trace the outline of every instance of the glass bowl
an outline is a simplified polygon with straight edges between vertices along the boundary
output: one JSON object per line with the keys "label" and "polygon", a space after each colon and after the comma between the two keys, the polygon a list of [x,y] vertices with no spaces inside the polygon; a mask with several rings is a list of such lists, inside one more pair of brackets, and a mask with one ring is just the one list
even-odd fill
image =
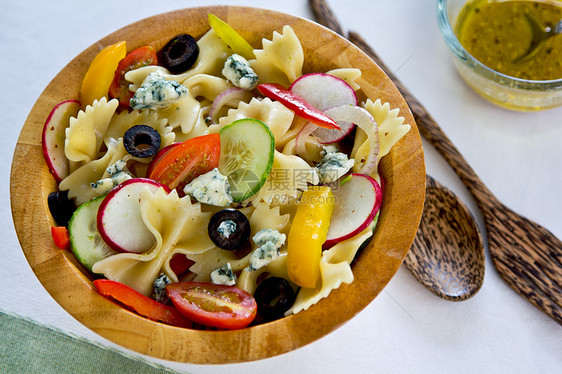
{"label": "glass bowl", "polygon": [[470,1],[464,0],[437,0],[438,23],[443,37],[453,56],[454,63],[459,73],[469,86],[486,99],[503,107],[516,110],[527,111],[544,110],[562,105],[562,79],[550,80],[529,80],[512,77],[501,73],[489,68],[474,58],[460,43],[454,31],[456,21],[463,8]]}

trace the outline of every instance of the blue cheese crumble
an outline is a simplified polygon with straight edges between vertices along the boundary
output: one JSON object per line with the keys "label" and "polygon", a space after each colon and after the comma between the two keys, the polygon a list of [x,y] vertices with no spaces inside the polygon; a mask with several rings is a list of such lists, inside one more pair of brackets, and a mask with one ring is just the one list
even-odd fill
{"label": "blue cheese crumble", "polygon": [[204,174],[199,176],[185,186],[184,193],[191,196],[199,202],[211,205],[224,207],[230,205],[233,201],[233,200],[230,194],[230,186],[226,176],[222,175],[216,167],[214,169]]}
{"label": "blue cheese crumble", "polygon": [[153,289],[152,298],[157,301],[163,303],[167,303],[169,300],[166,290],[166,285],[172,283],[171,279],[162,272],[154,281],[153,285]]}
{"label": "blue cheese crumble", "polygon": [[225,285],[231,286],[236,284],[237,279],[231,267],[230,263],[227,263],[221,267],[211,272],[211,279],[212,283],[216,284]]}
{"label": "blue cheese crumble", "polygon": [[101,195],[109,191],[116,186],[125,181],[129,179],[133,178],[131,174],[125,171],[126,163],[124,160],[119,160],[113,164],[109,165],[106,169],[107,174],[110,176],[102,179],[90,184],[90,185],[95,192]]}
{"label": "blue cheese crumble", "polygon": [[237,226],[236,222],[235,222],[231,220],[225,220],[220,223],[220,224],[217,229],[217,230],[223,237],[228,238],[234,233],[236,232]]}
{"label": "blue cheese crumble", "polygon": [[145,109],[154,109],[165,108],[180,98],[181,96],[189,93],[188,89],[184,86],[177,82],[172,80],[166,80],[161,71],[151,72],[146,78],[130,100],[130,104],[131,108],[140,110]]}
{"label": "blue cheese crumble", "polygon": [[348,157],[345,153],[338,152],[336,146],[325,146],[322,152],[323,158],[316,166],[317,173],[321,183],[327,183],[334,182],[349,171],[354,165],[354,159],[348,159]]}
{"label": "blue cheese crumble", "polygon": [[237,54],[233,54],[227,58],[223,69],[222,74],[234,85],[245,90],[252,90],[257,86],[259,78],[250,66],[249,62],[243,57]]}
{"label": "blue cheese crumble", "polygon": [[249,271],[253,271],[267,265],[274,260],[279,257],[280,253],[279,249],[284,245],[286,239],[286,235],[281,233],[277,230],[269,229],[263,229],[254,235],[252,239],[258,247],[251,255],[249,261],[250,262]]}

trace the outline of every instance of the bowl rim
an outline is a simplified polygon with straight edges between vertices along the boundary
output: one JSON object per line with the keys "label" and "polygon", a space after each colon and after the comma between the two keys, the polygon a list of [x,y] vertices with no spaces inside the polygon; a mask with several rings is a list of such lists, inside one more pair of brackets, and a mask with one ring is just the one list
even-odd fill
{"label": "bowl rim", "polygon": [[[449,17],[447,5],[450,1],[446,0],[437,0],[437,18],[440,31],[448,47],[454,55],[465,64],[471,67],[478,73],[484,77],[500,84],[523,90],[536,91],[553,91],[562,90],[562,78],[550,80],[530,80],[511,76],[497,71],[488,67],[472,56],[462,45],[459,41],[449,21]],[[467,3],[474,0],[468,0]]]}
{"label": "bowl rim", "polygon": [[[421,138],[413,117],[403,97],[389,78],[369,57],[341,36],[310,20],[272,10],[238,6],[205,6],[177,10],[151,16],[116,30],[85,49],[65,66],[52,80],[38,98],[24,124],[15,148],[10,175],[10,194],[13,221],[22,250],[32,270],[46,290],[61,307],[90,330],[121,346],[143,354],[167,360],[203,364],[219,364],[253,361],[286,353],[313,342],[343,325],[373,301],[399,269],[415,237],[422,213],[425,194],[425,164]],[[359,79],[363,91],[369,96],[379,97],[390,102],[392,108],[398,108],[411,129],[381,162],[381,175],[386,181],[378,229],[368,246],[356,256],[352,266],[356,282],[343,284],[324,299],[307,310],[273,322],[233,331],[211,331],[183,329],[148,320],[120,306],[99,294],[92,284],[92,276],[85,273],[71,252],[58,250],[53,243],[49,228],[54,222],[48,210],[46,197],[56,185],[43,158],[40,135],[45,120],[55,104],[78,94],[81,79],[93,58],[102,47],[125,38],[129,50],[156,40],[161,44],[182,30],[189,32],[201,28],[202,17],[207,18],[207,13],[213,13],[233,26],[243,34],[254,33],[255,38],[262,37],[270,38],[273,31],[281,31],[282,25],[289,24],[298,35],[304,49],[313,51],[311,59],[322,53],[320,63],[342,65],[361,68],[363,74]],[[251,14],[267,20],[267,34],[254,22],[250,22]],[[327,42],[331,49],[320,49]]]}

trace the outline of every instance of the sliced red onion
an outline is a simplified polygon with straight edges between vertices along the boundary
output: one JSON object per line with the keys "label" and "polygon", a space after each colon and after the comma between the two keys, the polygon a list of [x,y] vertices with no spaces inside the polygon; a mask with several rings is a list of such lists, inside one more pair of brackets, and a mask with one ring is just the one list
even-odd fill
{"label": "sliced red onion", "polygon": [[325,111],[326,116],[327,115],[335,121],[345,121],[353,123],[367,133],[367,139],[369,142],[369,152],[364,165],[359,171],[359,173],[369,175],[376,169],[379,159],[379,151],[380,147],[379,138],[379,130],[375,120],[369,112],[363,108],[357,106],[344,105],[332,108]]}
{"label": "sliced red onion", "polygon": [[308,122],[299,132],[295,140],[295,144],[296,154],[298,155],[302,155],[306,153],[306,141],[310,134],[312,134],[318,127],[318,126],[310,122]]}
{"label": "sliced red onion", "polygon": [[223,106],[227,105],[232,107],[237,106],[239,102],[243,101],[245,102],[250,100],[253,96],[251,92],[242,89],[237,87],[232,87],[234,88],[229,88],[221,92],[215,99],[213,103],[209,112],[209,117],[215,122],[219,121],[217,117]]}

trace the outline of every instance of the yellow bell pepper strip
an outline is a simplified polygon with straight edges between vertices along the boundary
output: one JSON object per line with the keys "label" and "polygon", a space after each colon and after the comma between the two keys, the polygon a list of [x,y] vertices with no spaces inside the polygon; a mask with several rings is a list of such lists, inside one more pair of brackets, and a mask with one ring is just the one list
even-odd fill
{"label": "yellow bell pepper strip", "polygon": [[208,16],[208,21],[210,26],[221,39],[232,49],[234,53],[238,54],[248,60],[255,58],[252,46],[237,32],[229,25],[218,17],[214,15],[209,13]]}
{"label": "yellow bell pepper strip", "polygon": [[270,83],[266,84],[261,84],[257,86],[259,92],[270,99],[278,101],[286,107],[294,112],[298,116],[311,122],[318,126],[330,129],[334,129],[341,130],[340,126],[323,112],[314,107],[300,96],[293,92],[276,83]]}
{"label": "yellow bell pepper strip", "polygon": [[287,266],[289,278],[296,284],[302,287],[309,288],[315,288],[320,276],[320,262],[322,251],[322,245],[325,241],[335,203],[335,198],[331,191],[330,187],[320,186],[312,186],[302,194],[288,237],[287,252]]}
{"label": "yellow bell pepper strip", "polygon": [[83,106],[89,105],[95,100],[108,95],[109,88],[114,78],[115,72],[119,63],[126,55],[126,42],[122,41],[106,47],[96,55],[91,64],[83,79],[80,94],[80,100]]}

